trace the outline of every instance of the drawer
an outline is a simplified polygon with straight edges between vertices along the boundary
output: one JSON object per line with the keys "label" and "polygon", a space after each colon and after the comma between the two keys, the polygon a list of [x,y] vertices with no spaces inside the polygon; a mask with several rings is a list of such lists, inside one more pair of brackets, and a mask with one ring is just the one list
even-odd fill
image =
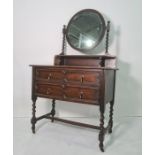
{"label": "drawer", "polygon": [[41,80],[52,81],[52,80],[57,81],[63,81],[64,77],[64,75],[63,70],[49,69],[36,69],[36,78],[37,80]]}
{"label": "drawer", "polygon": [[62,89],[61,85],[57,85],[47,84],[43,84],[37,83],[35,86],[35,93],[38,95],[46,95],[52,97],[60,98],[63,97],[63,87]]}
{"label": "drawer", "polygon": [[99,82],[99,73],[97,72],[81,71],[67,71],[65,75],[65,81],[68,82],[72,82],[82,84],[98,84]]}
{"label": "drawer", "polygon": [[66,96],[63,96],[67,99],[78,99],[80,101],[89,100],[91,101],[98,100],[98,89],[96,88],[88,88],[78,87],[70,86],[66,86],[64,90],[64,95]]}

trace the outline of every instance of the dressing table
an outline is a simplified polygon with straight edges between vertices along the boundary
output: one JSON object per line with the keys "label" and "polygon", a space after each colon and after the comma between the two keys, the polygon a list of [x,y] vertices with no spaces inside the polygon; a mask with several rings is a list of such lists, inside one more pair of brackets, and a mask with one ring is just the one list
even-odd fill
{"label": "dressing table", "polygon": [[[98,11],[90,9],[85,9],[75,14],[71,19],[68,24],[67,29],[65,25],[63,28],[63,35],[62,52],[54,57],[54,65],[31,65],[32,69],[32,102],[33,100],[32,109],[32,117],[31,121],[32,125],[32,132],[35,133],[35,126],[36,122],[44,118],[49,119],[53,122],[55,121],[59,121],[85,127],[88,127],[99,130],[99,147],[102,152],[104,151],[104,147],[103,143],[106,132],[112,133],[113,121],[113,109],[115,93],[115,83],[116,73],[117,69],[115,65],[116,61],[116,57],[109,54],[108,51],[108,44],[110,25],[109,20],[106,25],[103,17]],[[66,120],[55,116],[56,111],[55,108],[56,100],[67,101],[67,102],[83,104],[92,105],[98,106],[100,115],[99,121],[99,126]],[[35,111],[36,113],[36,102],[38,97],[52,99],[52,108],[50,112],[46,114],[36,118]],[[106,33],[106,48],[105,55],[94,55],[88,53],[91,51],[95,51],[95,49],[101,42],[101,41]],[[67,41],[72,48],[73,48],[86,54],[84,55],[66,55],[66,47]],[[104,116],[105,108],[108,103],[110,104],[109,122],[106,128],[104,125]]]}

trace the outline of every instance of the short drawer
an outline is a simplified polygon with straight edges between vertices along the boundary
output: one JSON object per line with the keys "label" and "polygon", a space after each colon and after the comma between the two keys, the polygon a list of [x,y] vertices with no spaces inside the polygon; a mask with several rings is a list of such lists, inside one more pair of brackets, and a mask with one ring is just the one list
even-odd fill
{"label": "short drawer", "polygon": [[71,86],[66,86],[64,90],[64,95],[66,96],[63,96],[67,99],[78,99],[80,101],[88,100],[92,101],[91,100],[93,101],[98,100],[98,89],[96,88],[86,88]]}
{"label": "short drawer", "polygon": [[99,73],[97,72],[81,71],[67,71],[65,75],[65,78],[66,82],[72,82],[80,84],[98,84],[99,82]]}
{"label": "short drawer", "polygon": [[63,91],[61,86],[59,85],[46,84],[36,83],[35,86],[35,93],[38,95],[46,95],[52,97],[60,98],[63,97]]}
{"label": "short drawer", "polygon": [[50,81],[54,80],[59,81],[63,81],[64,77],[64,74],[62,70],[50,69],[36,69],[36,76],[35,76],[37,80],[43,80]]}

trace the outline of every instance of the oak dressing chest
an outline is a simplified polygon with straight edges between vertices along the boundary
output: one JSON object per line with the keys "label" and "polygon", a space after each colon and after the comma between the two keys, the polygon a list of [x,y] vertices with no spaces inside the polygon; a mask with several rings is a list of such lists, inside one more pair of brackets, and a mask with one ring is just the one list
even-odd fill
{"label": "oak dressing chest", "polygon": [[[115,93],[115,81],[117,68],[116,67],[116,57],[108,54],[108,41],[110,26],[110,22],[106,25],[103,18],[100,13],[95,10],[90,9],[86,9],[79,12],[73,16],[69,23],[67,29],[64,25],[63,32],[63,41],[62,52],[58,55],[55,56],[53,65],[31,65],[32,69],[32,102],[33,100],[32,109],[32,117],[31,121],[32,125],[32,132],[35,133],[35,126],[36,122],[44,118],[50,119],[53,123],[54,120],[81,126],[99,129],[99,146],[101,151],[104,151],[104,147],[103,143],[104,139],[104,136],[106,132],[112,133],[113,121],[113,109]],[[67,101],[73,103],[77,103],[91,105],[95,105],[99,107],[100,117],[99,126],[66,120],[55,116],[55,106],[56,100]],[[104,35],[106,30],[106,51],[105,55],[66,55],[66,39],[71,46],[75,49],[84,52],[88,53],[89,50],[93,50],[100,42]],[[36,101],[38,97],[52,99],[52,108],[49,113],[39,117],[36,117],[35,113],[36,111]],[[108,102],[110,106],[109,122],[107,127],[104,127],[104,117],[105,107]],[[96,40],[91,39],[95,37]]]}

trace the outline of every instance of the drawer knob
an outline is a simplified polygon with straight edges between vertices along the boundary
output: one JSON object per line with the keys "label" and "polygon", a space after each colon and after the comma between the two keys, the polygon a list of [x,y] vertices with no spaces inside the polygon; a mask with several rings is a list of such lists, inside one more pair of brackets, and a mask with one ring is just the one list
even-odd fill
{"label": "drawer knob", "polygon": [[48,96],[51,92],[51,89],[47,89],[46,93]]}
{"label": "drawer knob", "polygon": [[66,70],[61,71],[65,74],[66,74]]}
{"label": "drawer knob", "polygon": [[80,99],[83,99],[83,92],[80,92]]}
{"label": "drawer knob", "polygon": [[37,77],[39,74],[39,72],[37,70],[36,73]]}
{"label": "drawer knob", "polygon": [[48,77],[48,81],[49,80],[52,78],[52,74],[50,73]]}
{"label": "drawer knob", "polygon": [[65,100],[67,97],[66,95],[63,96]]}
{"label": "drawer knob", "polygon": [[65,77],[64,82],[67,82],[67,79]]}
{"label": "drawer knob", "polygon": [[82,75],[81,78],[81,83],[83,83],[84,77],[84,75]]}

